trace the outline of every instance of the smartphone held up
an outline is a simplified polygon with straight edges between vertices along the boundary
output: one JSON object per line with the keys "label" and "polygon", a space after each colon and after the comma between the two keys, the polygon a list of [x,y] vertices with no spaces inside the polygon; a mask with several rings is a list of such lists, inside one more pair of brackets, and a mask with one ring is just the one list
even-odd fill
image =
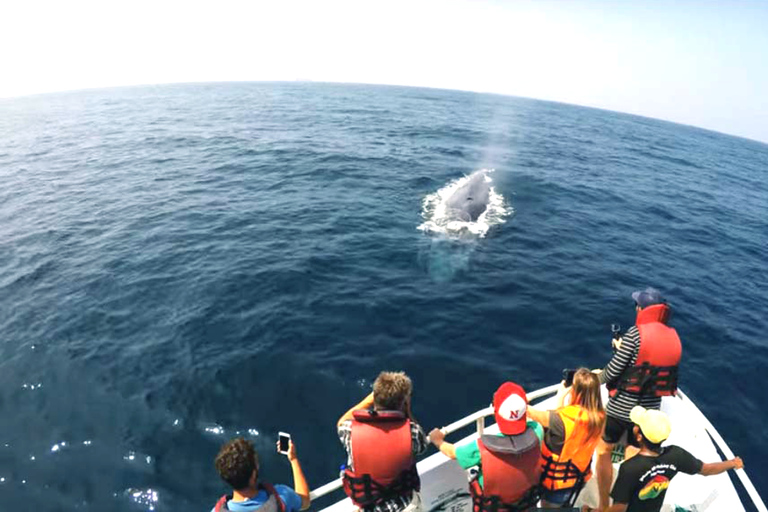
{"label": "smartphone held up", "polygon": [[279,432],[278,452],[282,454],[288,454],[290,443],[291,437],[289,433]]}
{"label": "smartphone held up", "polygon": [[564,369],[563,372],[564,387],[570,387],[574,384],[573,383],[574,376],[577,370],[573,369]]}

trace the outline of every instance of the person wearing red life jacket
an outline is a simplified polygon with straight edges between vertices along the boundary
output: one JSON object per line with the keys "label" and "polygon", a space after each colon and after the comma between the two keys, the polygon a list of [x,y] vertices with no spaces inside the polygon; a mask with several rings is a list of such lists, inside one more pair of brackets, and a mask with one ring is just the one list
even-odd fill
{"label": "person wearing red life jacket", "polygon": [[470,484],[474,512],[520,512],[534,509],[539,499],[539,484],[541,472],[541,451],[540,446],[542,431],[538,423],[526,420],[527,396],[523,388],[512,382],[505,382],[495,392],[493,400],[495,419],[500,431],[499,435],[482,435],[478,440],[457,447],[445,441],[445,433],[439,429],[433,429],[429,434],[431,442],[446,456],[456,460],[463,469],[479,466],[477,476]]}
{"label": "person wearing red life jacket", "polygon": [[345,492],[361,512],[417,512],[421,511],[420,481],[416,468],[416,456],[425,452],[428,444],[423,430],[414,419],[411,410],[412,382],[404,372],[381,372],[374,383],[373,392],[345,413],[337,423],[339,437],[348,454],[347,464],[341,475]]}
{"label": "person wearing red life jacket", "polygon": [[272,485],[266,482],[259,481],[259,471],[258,456],[251,442],[241,438],[236,438],[224,444],[215,460],[215,466],[222,479],[233,489],[232,494],[222,495],[210,512],[232,511],[237,512],[296,512],[307,509],[310,504],[310,491],[299,462],[294,445],[290,441],[287,457],[291,464],[295,486],[295,490],[285,485]]}
{"label": "person wearing red life jacket", "polygon": [[638,453],[630,413],[635,406],[641,406],[647,409],[660,410],[661,397],[675,394],[677,387],[678,366],[681,358],[682,348],[677,332],[667,325],[670,313],[670,308],[658,290],[650,287],[643,291],[637,291],[631,294],[636,306],[637,316],[635,324],[618,340],[614,341],[614,355],[608,364],[599,374],[601,383],[605,384],[612,393],[606,408],[607,417],[602,439],[598,442],[596,467],[598,484],[600,510],[605,510],[609,505],[609,492],[613,477],[611,454],[615,444],[626,440],[628,457]]}
{"label": "person wearing red life jacket", "polygon": [[557,409],[549,411],[540,410],[533,407],[528,407],[528,417],[536,421],[546,428],[542,447],[542,499],[541,504],[543,508],[561,508],[573,506],[583,486],[591,476],[591,465],[593,453],[602,433],[605,421],[605,412],[602,404],[599,377],[586,368],[580,368],[574,374],[572,387],[561,386],[557,396],[558,402]]}

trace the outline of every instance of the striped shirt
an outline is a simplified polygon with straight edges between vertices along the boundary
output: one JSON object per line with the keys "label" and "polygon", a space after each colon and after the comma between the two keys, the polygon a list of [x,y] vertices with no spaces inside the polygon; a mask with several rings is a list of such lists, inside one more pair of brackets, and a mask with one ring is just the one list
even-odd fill
{"label": "striped shirt", "polygon": [[[410,494],[385,501],[372,507],[367,507],[361,510],[365,512],[398,512],[404,509],[411,503],[412,495]],[[428,447],[428,441],[421,427],[412,420],[410,424],[411,428],[412,452],[415,457],[424,453]],[[354,472],[352,453],[351,440],[351,432],[352,420],[346,420],[338,426],[338,435],[347,452],[348,456],[347,467]]]}
{"label": "striped shirt", "polygon": [[[620,378],[624,371],[632,367],[636,362],[640,346],[640,334],[636,326],[632,326],[622,337],[620,349],[614,353],[613,357],[600,375],[600,382],[610,386],[618,384]],[[661,397],[643,395],[622,390],[618,390],[614,396],[610,398],[605,411],[609,416],[626,421],[631,421],[629,415],[632,408],[638,405],[648,409],[660,409]]]}

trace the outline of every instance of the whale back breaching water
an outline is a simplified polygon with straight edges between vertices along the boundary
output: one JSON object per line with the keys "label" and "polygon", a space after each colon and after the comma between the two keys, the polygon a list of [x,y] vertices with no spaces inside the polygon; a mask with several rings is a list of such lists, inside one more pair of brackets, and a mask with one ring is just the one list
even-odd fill
{"label": "whale back breaching water", "polygon": [[418,228],[431,236],[426,249],[420,255],[420,261],[434,280],[441,282],[449,281],[458,273],[468,268],[470,259],[479,239],[484,238],[492,227],[504,223],[514,210],[493,185],[494,169],[480,169],[468,175],[450,182],[435,192],[426,196],[422,204],[422,217],[424,221]]}
{"label": "whale back breaching water", "polygon": [[489,180],[486,173],[482,171],[478,171],[469,176],[467,181],[461,186],[446,200],[447,212],[450,216],[454,216],[459,220],[467,222],[475,222],[486,211],[489,199],[490,189]]}
{"label": "whale back breaching water", "polygon": [[491,227],[504,223],[513,210],[493,185],[494,181],[491,176],[496,172],[492,169],[481,169],[449,183],[437,191],[425,197],[422,204],[422,216],[424,221],[417,229],[433,234],[443,234],[452,239],[467,238],[472,240],[485,237]]}

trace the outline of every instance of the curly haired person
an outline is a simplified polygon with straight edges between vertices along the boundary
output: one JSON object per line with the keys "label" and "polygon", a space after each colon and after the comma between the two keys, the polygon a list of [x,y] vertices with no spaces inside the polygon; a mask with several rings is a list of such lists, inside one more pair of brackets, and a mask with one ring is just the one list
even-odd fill
{"label": "curly haired person", "polygon": [[286,455],[291,464],[295,490],[285,485],[272,485],[259,479],[259,467],[258,456],[251,442],[239,437],[230,441],[222,447],[215,461],[215,466],[222,479],[233,489],[232,493],[222,496],[211,511],[214,512],[228,511],[239,512],[296,512],[307,509],[310,504],[309,487],[300,465],[293,442],[289,442],[289,448]]}

